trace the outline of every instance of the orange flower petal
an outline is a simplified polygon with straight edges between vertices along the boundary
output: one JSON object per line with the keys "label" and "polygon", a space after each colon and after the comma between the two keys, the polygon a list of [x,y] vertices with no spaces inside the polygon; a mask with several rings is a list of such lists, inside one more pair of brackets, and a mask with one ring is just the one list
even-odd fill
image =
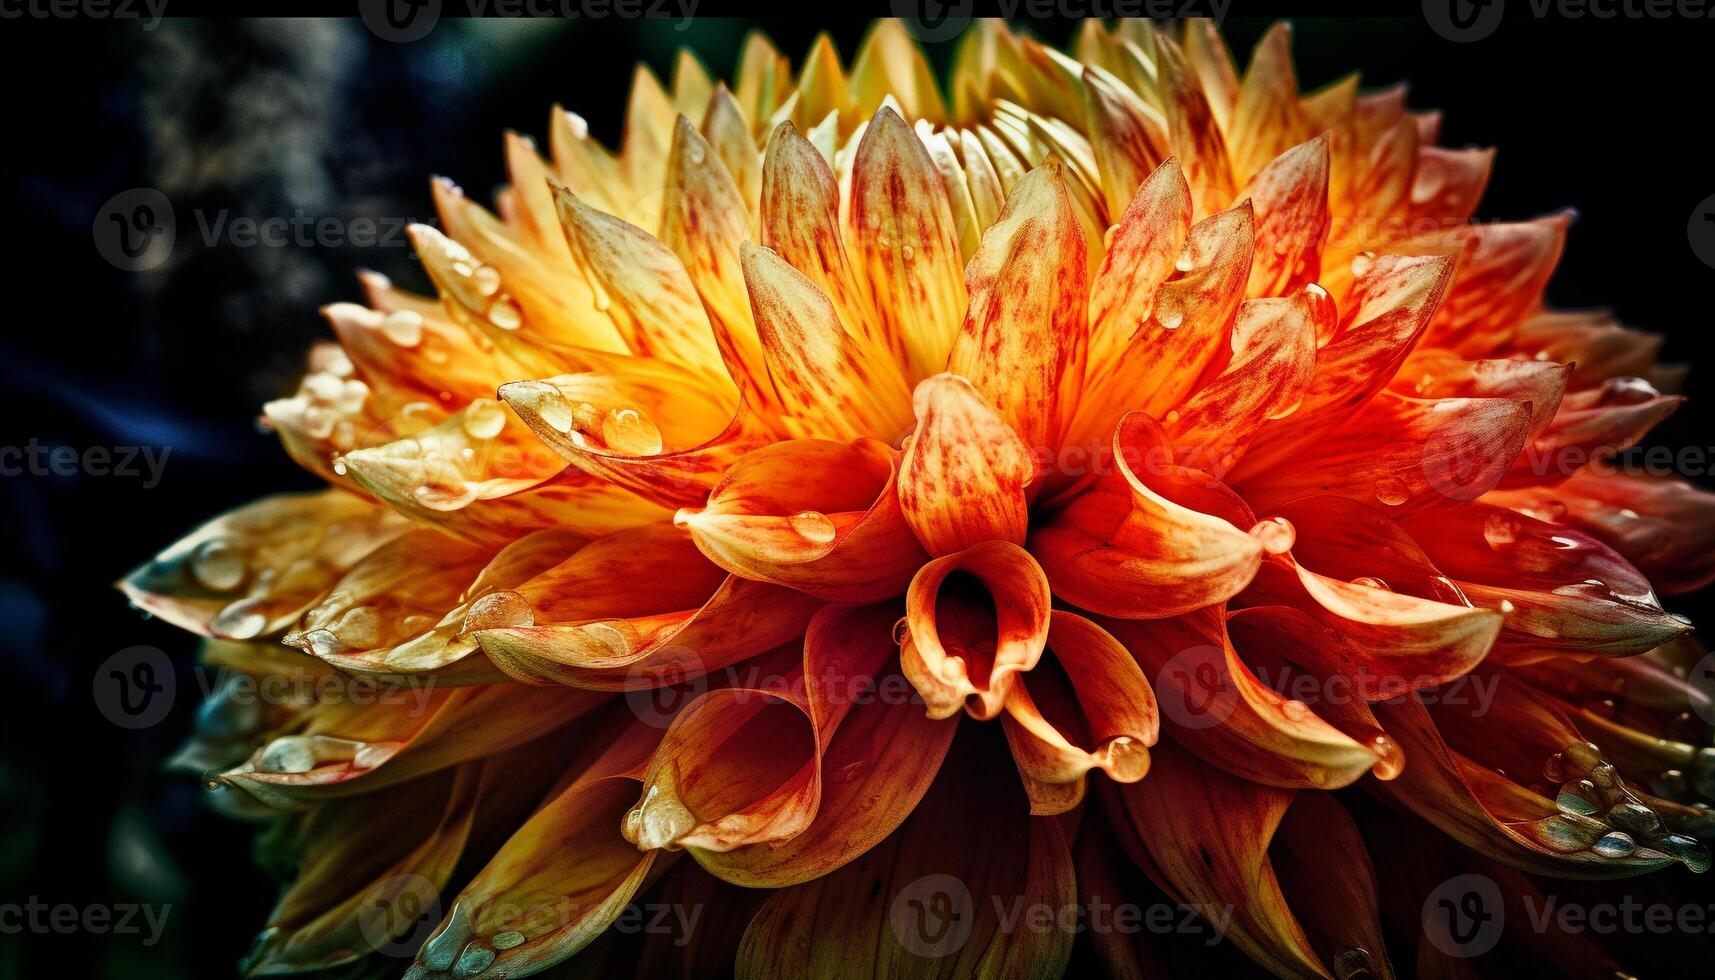
{"label": "orange flower petal", "polygon": [[1235,649],[1226,629],[1224,611],[1217,606],[1183,616],[1145,621],[1104,619],[1099,622],[1122,641],[1143,667],[1163,706],[1162,716],[1169,733],[1200,758],[1249,781],[1288,788],[1338,788],[1360,779],[1382,760],[1382,753],[1374,744],[1361,744],[1318,716],[1310,707],[1282,696],[1254,675]]}
{"label": "orange flower petal", "polygon": [[927,703],[930,718],[948,718],[963,708],[979,719],[994,718],[1002,709],[1016,675],[1034,667],[1046,644],[1051,596],[1047,580],[1031,555],[1015,544],[990,540],[925,563],[912,581],[906,599],[906,619],[909,629],[900,642],[903,671]]}
{"label": "orange flower petal", "polygon": [[966,291],[955,228],[944,185],[921,142],[891,107],[878,108],[860,140],[853,165],[849,216],[855,263],[867,274],[879,330],[875,340],[905,365],[907,380],[913,382],[943,369],[966,310]]}
{"label": "orange flower petal", "polygon": [[1090,330],[1088,368],[1094,380],[1111,371],[1155,308],[1157,298],[1180,257],[1193,224],[1190,193],[1176,160],[1171,159],[1155,168],[1120,205],[1114,231],[1101,264],[1092,281],[1089,305]]}
{"label": "orange flower petal", "polygon": [[898,498],[905,519],[931,555],[952,554],[984,540],[1001,540],[1023,545],[1028,528],[1027,488],[1035,479],[1036,461],[1026,443],[965,378],[943,373],[919,382],[914,397],[918,425],[906,448],[900,468]]}
{"label": "orange flower petal", "polygon": [[910,394],[897,366],[867,340],[847,331],[830,299],[811,280],[771,250],[747,242],[741,247],[744,274],[770,377],[784,415],[784,428],[792,435],[848,440],[866,436],[892,438],[908,427]]}
{"label": "orange flower petal", "polygon": [[[1076,887],[1065,833],[1053,819],[1027,817],[1026,803],[994,754],[971,751],[961,741],[919,807],[898,831],[860,858],[823,877],[776,892],[752,922],[740,947],[736,975],[743,980],[791,976],[867,976],[984,977],[1013,980],[1061,975],[1071,953],[1073,933],[1059,928],[1035,929],[1006,924],[1008,916],[1036,908],[1063,909],[1076,902]],[[969,816],[983,814],[983,834],[970,833]]]}
{"label": "orange flower petal", "polygon": [[1068,612],[1054,611],[1050,623],[1047,658],[1012,685],[1001,720],[1036,816],[1067,812],[1083,799],[1086,773],[1096,768],[1122,783],[1143,778],[1149,765],[1148,747],[1156,742],[1159,724],[1153,692],[1133,656],[1114,637],[1089,620]]}
{"label": "orange flower petal", "polygon": [[[1056,447],[1064,414],[1074,406],[1084,370],[1086,318],[1085,242],[1058,166],[1034,169],[1012,190],[1001,218],[984,233],[982,244],[966,269],[965,283],[971,302],[947,363],[947,370],[970,379],[1030,446]],[[1047,267],[1058,271],[1044,283],[1039,271]]]}
{"label": "orange flower petal", "polygon": [[805,636],[805,660],[825,700],[850,702],[821,755],[821,800],[812,820],[791,839],[697,854],[698,860],[723,879],[752,887],[780,888],[818,878],[868,852],[906,819],[933,782],[958,728],[956,721],[930,719],[915,699],[902,696],[910,687],[899,671],[892,635],[895,612],[887,606],[831,606],[818,613]]}
{"label": "orange flower petal", "polygon": [[174,625],[205,636],[247,640],[282,632],[361,558],[403,533],[409,525],[388,510],[340,490],[313,493],[277,495],[240,507],[205,524],[135,570],[118,584],[133,605]]}
{"label": "orange flower petal", "polygon": [[712,490],[705,508],[680,510],[674,522],[687,529],[703,555],[735,575],[787,586],[825,599],[856,602],[872,601],[900,594],[927,557],[909,528],[895,491],[896,453],[874,439],[845,444],[816,440],[789,440],[761,448],[738,459]]}
{"label": "orange flower petal", "polygon": [[539,971],[573,956],[609,927],[661,863],[656,852],[639,852],[619,834],[618,823],[635,792],[636,772],[658,741],[659,731],[637,721],[592,744],[568,770],[576,775],[521,827],[456,898],[445,920],[423,945],[406,977],[416,980],[506,976]]}
{"label": "orange flower petal", "polygon": [[1141,412],[1126,416],[1114,434],[1110,470],[1031,531],[1029,544],[1060,598],[1103,615],[1138,618],[1172,616],[1226,600],[1250,583],[1266,549],[1290,547],[1290,532],[1273,523],[1249,534],[1233,523],[1250,521],[1248,508],[1227,488],[1202,472],[1176,465],[1161,428]]}
{"label": "orange flower petal", "polygon": [[1255,249],[1246,294],[1252,298],[1285,295],[1318,279],[1322,249],[1330,226],[1328,187],[1330,163],[1328,138],[1325,134],[1281,153],[1258,172],[1240,195],[1251,199],[1256,212]]}

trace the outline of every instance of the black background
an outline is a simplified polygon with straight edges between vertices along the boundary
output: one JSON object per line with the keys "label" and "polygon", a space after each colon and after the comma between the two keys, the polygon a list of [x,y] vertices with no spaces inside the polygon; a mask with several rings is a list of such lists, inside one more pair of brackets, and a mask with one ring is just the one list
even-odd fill
{"label": "black background", "polygon": [[[119,575],[206,517],[275,489],[312,485],[252,423],[262,400],[291,392],[306,344],[327,334],[318,305],[360,298],[352,272],[369,266],[419,288],[425,283],[407,247],[246,249],[205,245],[191,211],[432,220],[426,177],[444,173],[481,197],[502,181],[501,130],[544,136],[549,106],[556,101],[585,116],[598,136],[616,140],[632,62],[643,59],[665,77],[677,46],[693,44],[716,75],[730,74],[745,30],[761,26],[796,61],[824,29],[848,58],[862,35],[861,18],[698,20],[685,32],[661,22],[444,22],[424,41],[398,45],[376,39],[357,21],[258,23],[171,21],[148,33],[136,23],[0,20],[0,133],[7,200],[0,214],[0,446],[170,446],[160,485],[145,490],[140,477],[0,477],[0,901],[172,903],[166,935],[153,950],[123,937],[0,935],[0,976],[229,976],[273,899],[268,883],[248,862],[250,830],[202,810],[195,781],[161,775],[158,764],[186,733],[196,702],[189,636],[133,613],[110,585]],[[1401,19],[1294,19],[1301,81],[1316,86],[1357,68],[1371,87],[1408,79],[1413,107],[1444,109],[1443,144],[1501,147],[1481,218],[1524,218],[1571,206],[1580,212],[1550,297],[1561,307],[1610,306],[1624,321],[1666,334],[1669,360],[1701,359],[1715,275],[1687,246],[1687,219],[1715,187],[1709,139],[1713,21],[1535,19],[1516,1],[1496,35],[1456,45],[1435,35],[1411,6]],[[172,716],[142,733],[110,725],[90,697],[97,664],[134,644],[159,646],[184,664]],[[96,253],[90,228],[104,200],[139,185],[167,190],[179,219],[173,259],[155,272],[121,273]],[[1659,444],[1709,447],[1711,403],[1692,374],[1692,401],[1652,437]],[[1226,31],[1241,62],[1269,22],[1236,0]],[[1031,22],[1050,41],[1070,38],[1071,23]],[[1693,595],[1669,604],[1697,618],[1706,600]],[[952,45],[938,44],[930,56],[945,69]]]}

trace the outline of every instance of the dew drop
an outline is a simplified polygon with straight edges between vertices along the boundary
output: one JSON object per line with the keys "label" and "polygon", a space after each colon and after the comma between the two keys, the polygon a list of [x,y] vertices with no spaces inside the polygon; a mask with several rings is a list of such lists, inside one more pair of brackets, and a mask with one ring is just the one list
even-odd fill
{"label": "dew drop", "polygon": [[486,297],[493,296],[499,291],[501,284],[501,275],[498,269],[490,265],[482,265],[475,270],[472,276],[473,285],[480,294]]}
{"label": "dew drop", "polygon": [[1171,330],[1176,330],[1182,325],[1184,317],[1182,312],[1177,310],[1162,310],[1156,314],[1157,320],[1164,329]]}
{"label": "dew drop", "polygon": [[228,605],[219,612],[210,623],[210,630],[220,637],[237,640],[248,640],[261,636],[267,625],[268,619],[257,607],[255,600],[245,599]]}
{"label": "dew drop", "polygon": [[1134,782],[1142,778],[1147,771],[1150,761],[1147,747],[1137,740],[1129,736],[1117,736],[1107,742],[1102,751],[1106,757],[1110,776],[1118,782]]}
{"label": "dew drop", "polygon": [[663,441],[660,431],[649,418],[634,408],[612,409],[603,417],[600,436],[604,444],[615,451],[632,456],[651,456],[661,454],[663,447]]}
{"label": "dew drop", "polygon": [[1259,522],[1250,529],[1249,533],[1258,540],[1264,550],[1272,554],[1283,554],[1292,549],[1296,539],[1296,529],[1285,517],[1275,517]]}
{"label": "dew drop", "polygon": [[526,937],[520,931],[512,930],[495,935],[491,942],[494,949],[503,951],[521,945],[526,941]]}
{"label": "dew drop", "polygon": [[469,632],[491,629],[530,627],[534,625],[534,613],[528,599],[516,591],[502,590],[484,595],[472,602],[464,620],[464,631]]}
{"label": "dew drop", "polygon": [[222,592],[230,591],[238,587],[247,575],[247,556],[243,548],[234,541],[224,538],[214,538],[199,544],[192,553],[189,560],[192,574],[199,584],[213,591]]}
{"label": "dew drop", "polygon": [[410,310],[398,310],[385,317],[380,324],[381,333],[391,342],[403,348],[415,348],[421,343],[423,336],[423,319],[420,313]]}
{"label": "dew drop", "polygon": [[1390,780],[1397,777],[1403,771],[1405,763],[1404,752],[1394,739],[1385,734],[1377,734],[1371,740],[1371,747],[1376,752],[1378,757],[1372,768],[1372,772],[1381,780]]}
{"label": "dew drop", "polygon": [[493,301],[487,312],[487,318],[492,325],[502,330],[511,331],[518,330],[522,325],[523,320],[522,313],[517,303],[507,296],[500,296]]}
{"label": "dew drop", "polygon": [[456,977],[466,978],[476,976],[492,965],[496,958],[494,950],[478,942],[473,942],[465,948],[456,961],[453,971]]}
{"label": "dew drop", "polygon": [[1374,495],[1377,501],[1387,506],[1398,506],[1404,504],[1409,498],[1409,491],[1403,482],[1396,478],[1390,477],[1383,477],[1377,481],[1374,490]]}
{"label": "dew drop", "polygon": [[824,545],[833,541],[838,533],[833,521],[819,511],[805,510],[788,517],[788,523],[794,532],[811,544]]}
{"label": "dew drop", "polygon": [[893,641],[895,645],[903,645],[906,641],[910,634],[910,628],[908,618],[901,617],[894,625],[892,632]]}
{"label": "dew drop", "polygon": [[1351,271],[1354,276],[1361,277],[1365,275],[1374,267],[1376,259],[1375,253],[1370,251],[1363,251],[1354,256],[1351,263]]}
{"label": "dew drop", "polygon": [[1378,590],[1391,592],[1392,590],[1384,580],[1373,576],[1361,576],[1351,580],[1351,584]]}
{"label": "dew drop", "polygon": [[1591,850],[1603,857],[1614,859],[1627,857],[1636,850],[1636,843],[1632,837],[1622,832],[1611,832],[1600,838],[1591,846]]}
{"label": "dew drop", "polygon": [[505,429],[506,413],[501,403],[492,399],[480,398],[471,402],[466,410],[462,425],[465,432],[472,438],[486,440],[496,437]]}

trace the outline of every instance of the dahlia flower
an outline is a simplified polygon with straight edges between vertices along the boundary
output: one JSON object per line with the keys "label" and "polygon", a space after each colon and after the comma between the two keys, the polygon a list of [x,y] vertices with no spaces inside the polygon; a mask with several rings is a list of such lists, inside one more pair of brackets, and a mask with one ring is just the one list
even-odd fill
{"label": "dahlia flower", "polygon": [[[205,659],[242,678],[360,678],[419,697],[244,699],[218,688],[177,763],[205,773],[223,808],[270,821],[260,853],[287,881],[244,968],[253,975],[318,970],[405,947],[411,978],[524,976],[567,961],[597,974],[1057,977],[1072,956],[1075,929],[1019,927],[1007,909],[1112,906],[1139,888],[1219,917],[1230,947],[1283,977],[1464,972],[1419,921],[1425,890],[1454,871],[1481,872],[1515,899],[1550,877],[1605,878],[1708,863],[1715,762],[1687,668],[1702,655],[1656,597],[1715,579],[1715,500],[1681,481],[1628,474],[1608,461],[1678,405],[1652,339],[1595,312],[1551,312],[1543,299],[1570,217],[1472,223],[1493,154],[1437,147],[1438,114],[1408,111],[1402,89],[1363,93],[1354,78],[1301,93],[1283,26],[1268,32],[1241,74],[1213,25],[1085,25],[1069,54],[985,21],[962,38],[946,93],[901,25],[878,24],[848,69],[824,37],[796,69],[762,37],[750,38],[730,86],[682,54],[667,88],[638,68],[617,153],[594,142],[576,114],[554,110],[545,159],[527,137],[506,136],[511,181],[490,211],[437,180],[440,227],[411,230],[434,298],[365,275],[366,302],[326,308],[337,341],[316,346],[297,394],[265,405],[263,420],[327,489],[265,498],[205,524],[123,581],[135,605],[205,637]],[[1119,976],[1156,968],[1176,937],[1091,929],[1083,943]],[[1508,940],[1580,976],[1622,966],[1587,937],[1519,932]],[[643,902],[703,912],[696,933],[669,941],[625,919]],[[931,911],[962,936],[942,947],[900,928]],[[950,877],[968,904],[948,918],[945,893],[911,892]],[[426,907],[441,919],[412,940],[407,926]]]}

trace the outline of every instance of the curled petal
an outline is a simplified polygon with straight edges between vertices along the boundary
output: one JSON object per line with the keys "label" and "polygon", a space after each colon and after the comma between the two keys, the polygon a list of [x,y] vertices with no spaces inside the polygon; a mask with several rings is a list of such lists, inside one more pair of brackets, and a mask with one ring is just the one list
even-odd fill
{"label": "curled petal", "polygon": [[747,406],[734,410],[724,398],[700,387],[683,372],[664,364],[639,359],[618,364],[612,373],[584,373],[502,385],[499,395],[549,448],[583,472],[660,505],[676,507],[700,503],[731,461],[769,440],[768,428]]}
{"label": "curled petal", "polygon": [[1715,496],[1677,478],[1609,472],[1598,468],[1584,470],[1557,486],[1498,491],[1484,500],[1506,506],[1541,520],[1565,523],[1601,540],[1626,557],[1657,588],[1668,595],[1691,591],[1715,580]]}
{"label": "curled petal", "polygon": [[1474,499],[1499,485],[1528,438],[1532,414],[1530,405],[1501,398],[1452,398],[1429,401],[1384,393],[1366,410],[1319,444],[1239,483],[1248,501],[1264,509],[1306,496],[1331,494],[1379,504],[1402,513]]}
{"label": "curled petal", "polygon": [[1001,711],[1016,674],[1032,669],[1043,652],[1049,627],[1050,590],[1042,571],[1028,552],[1014,544],[990,540],[926,563],[911,582],[906,601],[908,631],[900,642],[903,672],[926,701],[930,718],[949,718],[963,708],[979,719],[990,719]]}
{"label": "curled petal", "polygon": [[418,805],[400,807],[394,795],[375,795],[328,803],[309,813],[294,834],[300,870],[275,906],[257,942],[242,963],[246,976],[323,971],[358,959],[388,938],[377,925],[414,921],[424,904],[433,901],[446,885],[470,835],[478,806],[483,765],[472,763],[399,789]]}
{"label": "curled petal", "polygon": [[1227,631],[1224,612],[1219,606],[1178,617],[1153,620],[1101,620],[1102,625],[1119,638],[1139,661],[1163,705],[1162,716],[1170,734],[1203,759],[1249,781],[1288,788],[1336,788],[1356,781],[1381,762],[1383,751],[1373,744],[1362,744],[1327,722],[1304,703],[1286,698],[1261,681],[1242,660]]}
{"label": "curled petal", "polygon": [[820,600],[795,590],[727,575],[704,558],[685,534],[669,525],[661,524],[614,534],[593,542],[563,562],[494,601],[478,621],[466,623],[494,665],[519,681],[607,690],[634,690],[697,678],[799,636]]}
{"label": "curled petal", "polygon": [[1530,404],[1532,414],[1529,432],[1532,439],[1539,437],[1554,418],[1561,403],[1572,366],[1551,361],[1511,359],[1467,360],[1452,352],[1437,347],[1416,350],[1406,361],[1389,387],[1393,392],[1413,397],[1434,400],[1448,398],[1503,398]]}
{"label": "curled petal", "polygon": [[212,520],[129,574],[118,584],[133,605],[174,625],[207,636],[249,640],[279,632],[291,624],[342,575],[366,555],[404,532],[409,525],[390,511],[341,490],[279,495],[251,503]]}
{"label": "curled petal", "polygon": [[[353,621],[361,628],[371,621],[370,609],[348,582],[343,582],[299,623],[295,644],[349,674],[397,681],[427,675],[439,686],[501,681],[506,677],[483,656],[471,656],[480,650],[473,628],[482,626],[486,617],[509,606],[513,589],[565,560],[589,540],[572,531],[547,529],[528,534],[500,550],[448,603],[419,603],[420,612],[401,615],[394,627],[403,637],[354,643],[344,625]],[[445,566],[436,565],[431,573],[416,564],[390,569],[394,573],[450,584],[456,576],[448,576]],[[379,591],[374,596],[388,606],[395,602]],[[421,587],[411,587],[407,594],[421,596]],[[362,576],[371,587],[377,576]],[[371,562],[367,560],[354,569],[354,575]]]}
{"label": "curled petal", "polygon": [[1254,783],[1203,764],[1173,741],[1157,746],[1150,776],[1136,783],[1104,785],[1102,796],[1109,823],[1128,855],[1176,901],[1230,917],[1224,933],[1254,960],[1281,976],[1331,976],[1290,908],[1268,854],[1268,846],[1295,797],[1295,792]]}
{"label": "curled petal", "polygon": [[1113,438],[1111,468],[1030,533],[1029,547],[1041,562],[1057,594],[1075,604],[1103,615],[1133,618],[1172,616],[1231,598],[1251,580],[1266,550],[1289,547],[1276,524],[1248,533],[1233,522],[1249,523],[1249,510],[1228,488],[1201,472],[1177,465],[1158,425],[1139,412],[1124,418]]}
{"label": "curled petal", "polygon": [[900,594],[927,557],[910,530],[895,490],[896,454],[877,440],[861,440],[848,444],[806,439],[774,443],[739,458],[714,488],[704,509],[682,509],[675,518],[709,560],[737,576],[783,585],[825,599],[854,602],[872,601]]}
{"label": "curled petal", "polygon": [[1347,648],[1361,651],[1362,660],[1355,674],[1368,698],[1394,696],[1403,691],[1432,686],[1466,673],[1487,654],[1504,621],[1501,613],[1398,593],[1371,583],[1356,583],[1323,576],[1294,563],[1290,568],[1299,586],[1296,596],[1288,586],[1276,585],[1272,573],[1266,586],[1257,589],[1257,595],[1300,607],[1337,633]]}
{"label": "curled petal", "polygon": [[1066,812],[1083,799],[1086,773],[1096,768],[1122,783],[1144,778],[1149,764],[1148,748],[1157,740],[1159,726],[1154,695],[1138,664],[1124,646],[1092,621],[1062,610],[1052,613],[1047,644],[1051,656],[1013,685],[1001,720],[1036,816]]}
{"label": "curled petal", "polygon": [[920,382],[913,397],[918,421],[901,463],[898,502],[909,525],[932,555],[951,554],[984,540],[1001,540],[1023,545],[1028,527],[1027,488],[1035,476],[1035,461],[1027,444],[966,379],[952,374],[940,374]]}
{"label": "curled petal", "polygon": [[635,719],[587,748],[568,770],[576,775],[521,827],[456,898],[447,917],[423,945],[406,976],[412,980],[514,976],[539,971],[573,956],[609,927],[661,863],[656,852],[638,852],[619,834],[619,822],[635,792],[636,773],[658,741],[660,732]]}
{"label": "curled petal", "polygon": [[1430,822],[1471,849],[1522,870],[1559,877],[1615,877],[1636,874],[1673,863],[1673,855],[1643,847],[1623,856],[1603,856],[1590,847],[1609,830],[1603,822],[1586,815],[1596,804],[1562,813],[1554,802],[1450,748],[1422,703],[1412,697],[1376,703],[1375,712],[1411,761],[1398,779],[1376,785],[1391,799]]}
{"label": "curled petal", "polygon": [[821,751],[821,802],[809,824],[789,839],[697,854],[698,860],[720,878],[750,887],[780,888],[818,878],[870,851],[906,819],[935,779],[958,727],[956,720],[928,718],[915,698],[905,697],[910,685],[899,672],[892,635],[895,612],[886,606],[831,606],[818,613],[805,636],[805,656],[818,698],[830,704],[819,711],[844,710],[844,715]]}
{"label": "curled petal", "polygon": [[[1006,772],[996,767],[999,753],[974,751],[963,740],[953,751],[922,803],[897,831],[860,858],[820,878],[776,892],[750,924],[739,950],[736,976],[744,980],[791,976],[869,976],[986,977],[1007,980],[1060,976],[1072,951],[1071,930],[1019,928],[1007,918],[1016,910],[1068,908],[1077,897],[1065,831],[1054,820],[1028,816],[1025,800]],[[968,821],[973,813],[983,814],[983,833],[971,833]],[[946,922],[955,925],[950,935],[938,931]]]}

